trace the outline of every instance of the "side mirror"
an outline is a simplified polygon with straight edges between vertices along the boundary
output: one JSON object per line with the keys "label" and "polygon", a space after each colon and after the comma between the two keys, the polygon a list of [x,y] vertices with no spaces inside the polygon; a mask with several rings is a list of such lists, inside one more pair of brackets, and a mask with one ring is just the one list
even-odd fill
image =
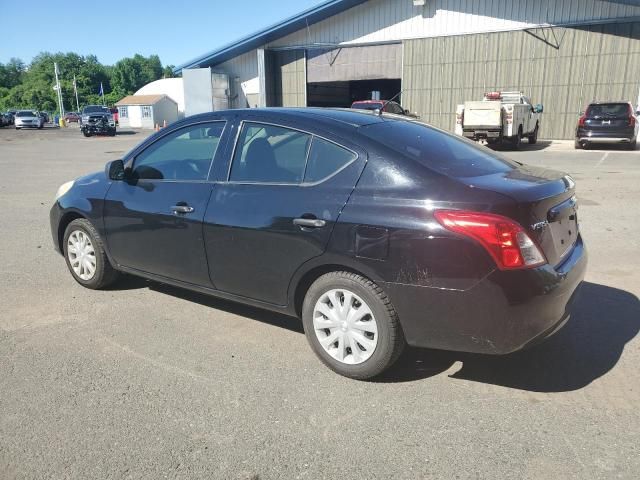
{"label": "side mirror", "polygon": [[543,113],[543,105],[541,104],[537,104],[534,108],[534,112],[539,113]]}
{"label": "side mirror", "polygon": [[108,178],[113,181],[120,181],[124,180],[125,174],[125,170],[123,160],[119,159],[107,163],[105,169],[105,173]]}

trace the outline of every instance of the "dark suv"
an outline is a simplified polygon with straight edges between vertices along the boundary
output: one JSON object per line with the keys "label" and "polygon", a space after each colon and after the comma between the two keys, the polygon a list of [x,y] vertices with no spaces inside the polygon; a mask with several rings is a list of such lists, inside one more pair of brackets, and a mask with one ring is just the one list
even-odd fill
{"label": "dark suv", "polygon": [[116,122],[110,108],[98,105],[90,105],[83,108],[80,118],[80,129],[85,137],[89,137],[93,135],[103,135],[116,136]]}
{"label": "dark suv", "polygon": [[54,246],[61,252],[74,279],[86,288],[104,288],[123,272],[302,318],[308,341],[321,360],[336,372],[354,378],[367,378],[381,373],[397,359],[405,345],[496,354],[513,352],[553,333],[568,320],[570,304],[586,270],[586,253],[578,225],[575,184],[569,175],[518,164],[471,142],[426,125],[400,117],[345,110],[305,109],[251,109],[194,115],[154,134],[120,160],[109,162],[104,170],[61,185],[50,213]]}
{"label": "dark suv", "polygon": [[575,149],[586,148],[595,143],[626,144],[631,151],[636,149],[638,130],[638,120],[630,102],[596,102],[589,105],[584,113],[579,117],[575,138]]}

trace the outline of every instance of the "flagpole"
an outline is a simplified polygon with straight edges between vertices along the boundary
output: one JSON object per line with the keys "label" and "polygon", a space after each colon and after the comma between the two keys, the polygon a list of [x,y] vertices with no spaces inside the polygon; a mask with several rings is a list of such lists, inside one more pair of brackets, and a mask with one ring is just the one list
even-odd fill
{"label": "flagpole", "polygon": [[101,81],[101,92],[103,104],[103,106],[105,106],[104,93],[103,84]]}
{"label": "flagpole", "polygon": [[58,98],[60,114],[60,118],[64,118],[64,110],[61,89],[58,74],[59,74],[58,70],[58,66],[56,62],[54,62],[54,68],[56,84],[56,89],[58,94]]}
{"label": "flagpole", "polygon": [[74,74],[73,86],[74,84],[74,89],[76,100],[77,111],[80,112],[79,106],[78,95],[76,79],[76,77]]}

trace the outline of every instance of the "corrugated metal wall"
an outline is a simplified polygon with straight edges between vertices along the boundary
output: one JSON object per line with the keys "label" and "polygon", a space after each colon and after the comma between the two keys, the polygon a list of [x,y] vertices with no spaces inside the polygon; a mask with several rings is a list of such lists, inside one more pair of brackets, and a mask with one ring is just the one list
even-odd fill
{"label": "corrugated metal wall", "polygon": [[409,40],[404,43],[403,70],[403,102],[405,107],[419,114],[424,121],[448,130],[454,130],[456,105],[467,100],[480,100],[484,92],[494,90],[521,90],[536,103],[543,103],[545,110],[540,134],[544,138],[572,138],[578,114],[591,100],[628,100],[635,104],[640,86],[640,21],[570,28],[542,28],[530,30]]}
{"label": "corrugated metal wall", "polygon": [[283,51],[270,51],[266,57],[267,67],[267,92],[272,92],[267,97],[267,106],[298,107],[302,107],[306,106],[306,59],[304,50],[285,50]]}
{"label": "corrugated metal wall", "polygon": [[483,32],[513,30],[544,25],[551,25],[627,18],[640,15],[640,6],[597,0],[427,0],[424,6],[414,6],[412,0],[372,0],[277,40],[268,46],[297,46],[318,44],[365,43]]}

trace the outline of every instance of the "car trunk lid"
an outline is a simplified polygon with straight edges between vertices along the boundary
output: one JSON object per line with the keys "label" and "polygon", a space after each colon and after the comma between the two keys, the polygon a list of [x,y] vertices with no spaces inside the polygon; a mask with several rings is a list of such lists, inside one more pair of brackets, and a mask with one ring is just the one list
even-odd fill
{"label": "car trunk lid", "polygon": [[510,171],[475,177],[469,177],[459,179],[471,187],[498,192],[515,200],[515,208],[510,216],[520,223],[534,241],[539,245],[550,264],[555,266],[562,262],[575,243],[578,235],[577,202],[575,195],[575,184],[571,177],[563,173],[547,169],[527,166],[521,166]]}

